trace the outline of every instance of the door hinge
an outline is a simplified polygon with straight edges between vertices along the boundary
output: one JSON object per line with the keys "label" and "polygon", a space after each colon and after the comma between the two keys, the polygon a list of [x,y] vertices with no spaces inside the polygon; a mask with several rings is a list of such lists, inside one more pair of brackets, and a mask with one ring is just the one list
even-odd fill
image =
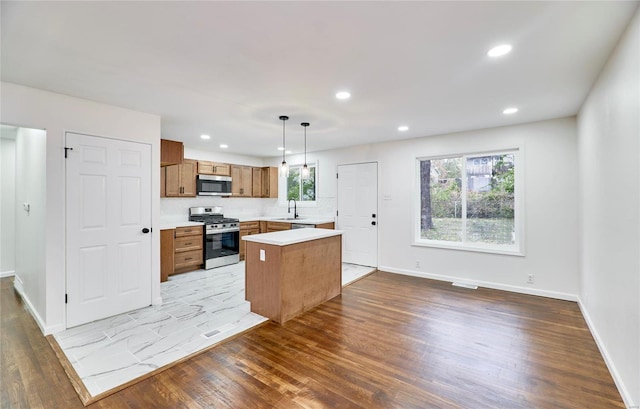
{"label": "door hinge", "polygon": [[336,177],[338,180],[339,175],[338,177],[338,173],[336,173]]}
{"label": "door hinge", "polygon": [[68,294],[65,294],[65,304],[69,303],[68,302]]}
{"label": "door hinge", "polygon": [[66,153],[64,154],[66,159],[68,156],[68,152],[69,150],[73,150],[73,148],[71,147],[64,147],[65,152]]}
{"label": "door hinge", "polygon": [[336,212],[336,216],[338,216],[338,209]]}

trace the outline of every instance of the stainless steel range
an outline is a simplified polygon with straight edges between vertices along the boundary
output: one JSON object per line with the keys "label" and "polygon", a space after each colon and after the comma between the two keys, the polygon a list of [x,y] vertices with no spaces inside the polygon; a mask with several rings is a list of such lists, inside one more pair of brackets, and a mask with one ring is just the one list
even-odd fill
{"label": "stainless steel range", "polygon": [[240,242],[239,227],[239,219],[225,218],[222,213],[220,207],[193,207],[189,209],[189,220],[201,222],[205,223],[204,236],[204,261],[205,269],[209,269],[239,262],[239,246]]}

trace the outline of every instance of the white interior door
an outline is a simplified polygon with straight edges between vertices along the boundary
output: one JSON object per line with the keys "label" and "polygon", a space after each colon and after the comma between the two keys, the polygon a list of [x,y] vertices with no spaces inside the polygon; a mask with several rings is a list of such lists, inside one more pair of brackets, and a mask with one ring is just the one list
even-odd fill
{"label": "white interior door", "polygon": [[142,231],[151,228],[151,145],[72,133],[66,133],[67,154],[66,165],[66,249],[67,328],[140,308],[151,304],[151,234]]}
{"label": "white interior door", "polygon": [[361,164],[338,165],[338,188],[337,199],[338,205],[337,228],[344,231],[343,236],[343,261],[366,266],[377,267],[377,226],[378,222],[377,205],[377,163],[365,163]]}

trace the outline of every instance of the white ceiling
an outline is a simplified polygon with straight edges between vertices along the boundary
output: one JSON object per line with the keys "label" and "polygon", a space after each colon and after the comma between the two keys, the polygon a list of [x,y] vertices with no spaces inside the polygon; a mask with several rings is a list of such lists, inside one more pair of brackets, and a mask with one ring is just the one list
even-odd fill
{"label": "white ceiling", "polygon": [[[308,151],[529,122],[575,114],[634,12],[639,2],[256,2],[13,2],[1,1],[2,80],[160,115],[163,138],[181,140],[190,148],[218,151],[220,142],[230,145],[226,152],[268,157],[279,155],[283,127],[277,116],[287,114],[287,148],[300,153],[303,149],[303,120],[308,122]],[[490,47],[503,43],[513,44],[513,51],[499,60],[485,56]],[[338,102],[333,95],[340,90],[351,91],[352,99]],[[521,110],[513,116],[502,115],[503,108],[514,105]],[[397,132],[398,125],[409,125],[409,132]],[[207,142],[198,138],[203,132],[213,137]]]}

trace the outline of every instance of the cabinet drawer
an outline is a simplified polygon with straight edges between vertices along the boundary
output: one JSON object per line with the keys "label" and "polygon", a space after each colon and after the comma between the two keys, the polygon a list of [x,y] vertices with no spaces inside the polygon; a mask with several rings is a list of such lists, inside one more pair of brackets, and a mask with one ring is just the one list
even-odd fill
{"label": "cabinet drawer", "polygon": [[291,224],[286,222],[274,222],[268,221],[267,224],[267,231],[270,232],[286,230],[288,230],[291,228]]}
{"label": "cabinet drawer", "polygon": [[203,264],[203,254],[202,250],[196,250],[192,251],[178,253],[175,254],[175,266],[176,270],[180,268],[191,266],[197,266]]}
{"label": "cabinet drawer", "polygon": [[180,237],[189,236],[196,236],[194,235],[202,236],[203,232],[203,226],[191,226],[187,227],[177,227],[175,230],[175,236],[176,238]]}
{"label": "cabinet drawer", "polygon": [[240,229],[243,230],[258,230],[259,232],[260,225],[259,221],[250,221],[248,222],[241,222],[240,225]]}
{"label": "cabinet drawer", "polygon": [[195,235],[189,236],[179,237],[175,239],[175,252],[181,252],[195,250],[202,250],[203,246],[203,239],[201,235]]}

